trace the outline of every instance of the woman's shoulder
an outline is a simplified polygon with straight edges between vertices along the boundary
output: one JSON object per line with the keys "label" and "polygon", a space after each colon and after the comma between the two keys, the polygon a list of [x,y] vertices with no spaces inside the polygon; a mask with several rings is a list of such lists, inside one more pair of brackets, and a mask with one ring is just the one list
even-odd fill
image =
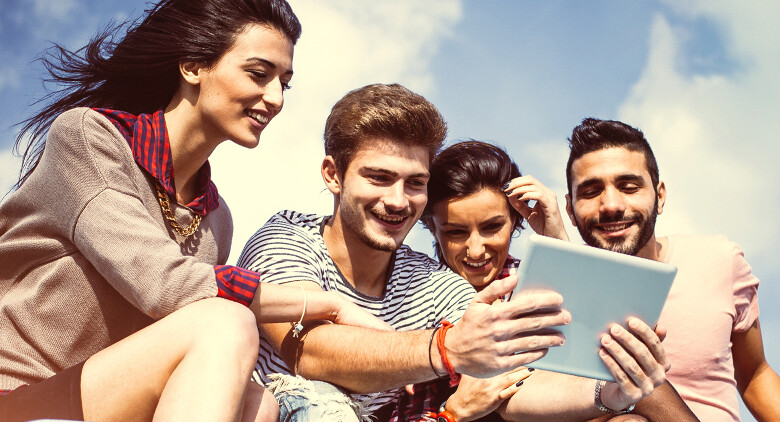
{"label": "woman's shoulder", "polygon": [[114,136],[121,137],[121,134],[114,127],[107,117],[92,109],[87,107],[77,107],[68,110],[58,115],[53,122],[50,129],[50,133],[60,131],[77,131],[104,130]]}
{"label": "woman's shoulder", "polygon": [[90,108],[78,107],[66,111],[57,116],[48,130],[46,142],[46,149],[64,149],[69,151],[80,150],[90,150],[96,147],[109,148],[115,151],[117,145],[128,145],[117,128],[104,116]]}
{"label": "woman's shoulder", "polygon": [[63,176],[92,181],[102,180],[104,185],[126,191],[118,187],[126,184],[135,164],[129,144],[114,125],[104,116],[89,108],[81,107],[71,109],[60,114],[55,120],[49,130],[42,160],[47,163],[46,168],[60,169]]}

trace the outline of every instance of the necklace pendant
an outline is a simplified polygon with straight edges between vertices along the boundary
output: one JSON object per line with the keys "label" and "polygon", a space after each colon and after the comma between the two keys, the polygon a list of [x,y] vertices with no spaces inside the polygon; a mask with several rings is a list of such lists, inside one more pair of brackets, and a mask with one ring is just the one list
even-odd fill
{"label": "necklace pendant", "polygon": [[304,327],[303,326],[301,323],[295,323],[293,327],[293,334],[292,332],[293,338],[298,338]]}

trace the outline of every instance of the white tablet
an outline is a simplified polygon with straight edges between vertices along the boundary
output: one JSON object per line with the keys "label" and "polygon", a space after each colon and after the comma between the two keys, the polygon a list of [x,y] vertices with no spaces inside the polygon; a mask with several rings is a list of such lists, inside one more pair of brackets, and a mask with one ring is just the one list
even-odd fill
{"label": "white tablet", "polygon": [[612,321],[625,326],[628,316],[636,316],[652,327],[656,324],[677,271],[672,265],[532,234],[517,271],[518,283],[512,294],[517,295],[518,291],[531,288],[547,288],[559,292],[564,298],[563,306],[572,314],[572,322],[567,326],[558,328],[566,337],[564,346],[551,348],[542,359],[527,365],[531,367],[609,381],[615,381],[598,355],[601,337]]}

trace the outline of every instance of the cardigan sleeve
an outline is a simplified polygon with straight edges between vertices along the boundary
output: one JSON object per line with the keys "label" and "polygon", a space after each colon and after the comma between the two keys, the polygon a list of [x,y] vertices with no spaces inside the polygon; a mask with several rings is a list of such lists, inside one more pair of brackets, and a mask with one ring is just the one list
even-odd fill
{"label": "cardigan sleeve", "polygon": [[111,189],[105,189],[88,202],[76,221],[73,237],[74,244],[85,257],[98,271],[123,297],[143,312],[155,319],[161,318],[191,302],[218,294],[214,266],[181,253],[179,245],[159,228],[139,199]]}
{"label": "cardigan sleeve", "polygon": [[91,110],[79,109],[67,113],[53,125],[50,131],[45,152],[51,164],[47,170],[53,173],[49,179],[58,181],[57,188],[49,190],[58,205],[58,217],[65,235],[70,238],[77,249],[122,296],[140,310],[155,319],[161,318],[187,304],[206,297],[222,296],[248,305],[254,296],[260,276],[244,271],[238,271],[233,267],[202,262],[195,257],[183,254],[179,245],[159,224],[141,200],[139,189],[149,189],[145,186],[137,186],[130,175],[138,170],[126,141],[106,118]]}

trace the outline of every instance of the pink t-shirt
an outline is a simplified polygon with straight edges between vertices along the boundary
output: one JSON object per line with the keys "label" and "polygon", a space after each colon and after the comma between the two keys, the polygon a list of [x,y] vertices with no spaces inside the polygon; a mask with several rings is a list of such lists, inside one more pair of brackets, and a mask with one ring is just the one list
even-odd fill
{"label": "pink t-shirt", "polygon": [[664,261],[677,266],[678,272],[658,322],[667,328],[668,334],[663,344],[672,364],[667,377],[698,418],[704,421],[739,421],[738,394],[736,386],[731,348],[731,334],[735,331],[746,331],[759,316],[757,293],[759,280],[753,275],[741,249],[723,236],[702,237],[692,236],[670,236]]}

